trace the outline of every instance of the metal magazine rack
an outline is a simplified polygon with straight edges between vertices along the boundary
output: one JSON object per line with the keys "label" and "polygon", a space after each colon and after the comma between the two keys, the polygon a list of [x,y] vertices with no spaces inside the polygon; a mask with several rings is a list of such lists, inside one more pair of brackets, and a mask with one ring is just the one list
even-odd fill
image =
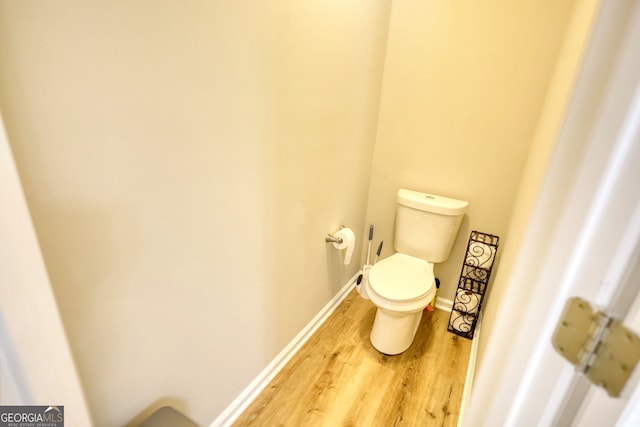
{"label": "metal magazine rack", "polygon": [[499,237],[490,234],[472,231],[469,240],[464,261],[462,266],[461,273],[453,304],[448,326],[448,331],[465,338],[472,339],[480,312],[483,300],[490,278],[498,247]]}

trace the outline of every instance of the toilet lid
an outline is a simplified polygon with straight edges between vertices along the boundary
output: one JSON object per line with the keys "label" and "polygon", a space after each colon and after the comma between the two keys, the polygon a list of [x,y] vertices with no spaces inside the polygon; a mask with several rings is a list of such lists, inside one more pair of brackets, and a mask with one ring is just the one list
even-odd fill
{"label": "toilet lid", "polygon": [[425,260],[400,253],[397,253],[375,264],[369,272],[369,284],[374,291],[383,298],[396,301],[406,301],[419,298],[426,294],[434,285],[433,265]]}

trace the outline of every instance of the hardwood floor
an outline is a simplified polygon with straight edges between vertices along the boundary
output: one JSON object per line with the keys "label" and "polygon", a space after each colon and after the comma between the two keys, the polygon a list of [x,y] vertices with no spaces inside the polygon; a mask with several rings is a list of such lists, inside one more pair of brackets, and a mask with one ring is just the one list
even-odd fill
{"label": "hardwood floor", "polygon": [[386,356],[374,349],[368,340],[375,313],[375,306],[369,301],[362,299],[354,289],[336,310],[237,420],[235,426],[456,426],[471,346],[471,342],[447,332],[448,313],[443,311],[424,312],[416,337],[410,348],[400,355]]}

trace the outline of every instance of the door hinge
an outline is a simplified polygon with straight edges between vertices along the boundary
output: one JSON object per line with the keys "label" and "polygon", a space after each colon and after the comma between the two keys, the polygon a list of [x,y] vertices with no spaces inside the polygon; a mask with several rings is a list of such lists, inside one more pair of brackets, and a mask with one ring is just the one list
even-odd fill
{"label": "door hinge", "polygon": [[582,373],[594,384],[605,388],[608,394],[613,397],[619,396],[640,358],[640,337],[617,320],[603,312],[593,310],[588,302],[580,298],[575,297],[568,300],[552,338],[552,344],[556,351],[576,367],[577,371]]}

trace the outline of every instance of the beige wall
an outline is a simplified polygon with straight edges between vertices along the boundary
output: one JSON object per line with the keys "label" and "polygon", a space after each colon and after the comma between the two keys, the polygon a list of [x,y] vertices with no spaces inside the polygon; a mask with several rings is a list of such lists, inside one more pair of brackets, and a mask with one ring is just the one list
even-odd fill
{"label": "beige wall", "polygon": [[357,260],[345,268],[337,251],[324,244],[324,235],[344,224],[363,234],[389,12],[389,1],[257,2],[243,1],[19,2],[4,0],[0,2],[0,105],[56,296],[88,399],[98,425],[122,425],[158,400],[171,403],[201,424],[209,424],[359,269]]}
{"label": "beige wall", "polygon": [[[520,286],[510,286],[520,250],[530,225],[530,221],[539,200],[540,189],[547,174],[547,168],[561,130],[578,75],[595,18],[599,10],[601,0],[584,0],[575,3],[554,69],[550,83],[532,141],[523,172],[509,225],[509,244],[504,248],[501,266],[495,277],[491,300],[484,311],[483,328],[488,332],[492,330],[502,301],[506,298],[506,292],[527,291]],[[567,188],[574,171],[564,170],[565,175],[552,177],[555,189]],[[557,214],[552,206],[541,206],[548,218],[546,226],[551,229],[551,224],[555,223]],[[481,338],[479,350],[479,361],[484,354],[490,334],[486,333]],[[537,273],[526,267],[532,262],[520,260],[520,270],[532,275]],[[552,236],[538,236],[541,248]],[[552,200],[553,206],[561,206],[564,200]],[[582,111],[593,110],[595,105],[584,105]],[[585,140],[582,134],[574,140]],[[579,157],[579,152],[571,154]]]}
{"label": "beige wall", "polygon": [[507,229],[525,161],[573,3],[547,0],[466,2],[402,0],[393,2],[368,206],[366,223],[375,224],[376,240],[382,239],[389,243],[383,255],[391,255],[396,190],[406,188],[467,200],[470,205],[449,261],[436,266],[436,275],[442,279],[441,297],[453,298],[468,237],[471,229],[500,235],[502,247],[507,242]]}

